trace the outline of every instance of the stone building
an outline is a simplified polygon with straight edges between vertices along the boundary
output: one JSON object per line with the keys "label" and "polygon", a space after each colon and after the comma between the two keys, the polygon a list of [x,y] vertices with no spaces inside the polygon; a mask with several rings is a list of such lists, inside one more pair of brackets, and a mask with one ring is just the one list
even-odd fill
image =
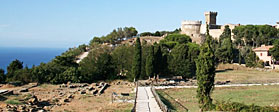
{"label": "stone building", "polygon": [[191,37],[193,42],[195,42],[199,44],[202,43],[205,38],[206,28],[207,24],[208,25],[209,29],[209,34],[214,38],[218,39],[221,34],[222,34],[225,27],[227,25],[229,26],[231,30],[235,28],[236,26],[240,26],[240,24],[233,24],[217,25],[217,18],[216,18],[218,13],[217,12],[213,12],[209,11],[211,12],[206,12],[204,13],[205,17],[205,22],[206,24],[202,24],[202,21],[193,21],[185,20],[187,21],[182,21],[181,26],[181,34],[185,34]]}

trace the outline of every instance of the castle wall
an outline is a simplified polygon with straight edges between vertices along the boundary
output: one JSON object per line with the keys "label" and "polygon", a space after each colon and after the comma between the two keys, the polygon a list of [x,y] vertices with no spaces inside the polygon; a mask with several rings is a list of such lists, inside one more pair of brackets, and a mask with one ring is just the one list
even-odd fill
{"label": "castle wall", "polygon": [[211,29],[210,28],[209,33],[214,39],[219,39],[220,35],[223,33],[223,29]]}
{"label": "castle wall", "polygon": [[[216,25],[216,20],[217,12],[205,12],[205,14],[206,24],[202,24],[202,22],[200,21],[182,21],[181,26],[181,34],[185,34],[191,37],[192,41],[198,43],[198,44],[202,42],[204,42],[203,41],[205,37],[207,24],[209,25],[209,33],[213,38],[218,39],[223,32],[225,28],[225,25],[219,26],[221,25]],[[231,30],[235,28],[236,26],[240,26],[240,24],[225,24],[228,25]],[[233,33],[231,33],[232,35],[232,40],[234,40],[233,35]]]}

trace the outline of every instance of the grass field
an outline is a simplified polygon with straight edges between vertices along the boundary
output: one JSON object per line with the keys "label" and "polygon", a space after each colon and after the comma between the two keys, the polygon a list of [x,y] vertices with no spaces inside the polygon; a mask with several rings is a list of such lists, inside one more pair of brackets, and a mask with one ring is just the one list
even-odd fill
{"label": "grass field", "polygon": [[[233,102],[238,102],[248,104],[254,104],[262,106],[274,105],[279,106],[279,86],[252,86],[248,87],[232,87],[216,88],[213,92],[212,97],[214,101],[227,101],[229,100]],[[181,104],[189,109],[189,110],[194,112],[199,111],[197,98],[196,97],[196,89],[192,88],[194,89],[171,89],[157,90],[158,93],[163,97],[162,100],[171,108],[180,112],[181,111],[185,111],[177,102],[181,103]]]}
{"label": "grass field", "polygon": [[222,72],[217,72],[216,75],[215,80],[218,81],[226,81],[228,80],[232,82],[230,83],[270,83],[279,82],[279,72],[269,72],[253,70],[228,70],[230,71]]}
{"label": "grass field", "polygon": [[272,83],[279,82],[279,72],[274,70],[265,71],[261,71],[237,65],[229,64],[222,64],[224,65],[220,65],[217,67],[215,81],[226,81],[228,80],[232,82],[230,83],[243,83],[247,84],[250,83]]}

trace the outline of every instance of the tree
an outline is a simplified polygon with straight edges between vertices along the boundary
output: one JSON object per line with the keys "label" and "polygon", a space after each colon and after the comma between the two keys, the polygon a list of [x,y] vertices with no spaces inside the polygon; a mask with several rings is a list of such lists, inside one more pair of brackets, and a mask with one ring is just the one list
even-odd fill
{"label": "tree", "polygon": [[224,39],[229,38],[231,38],[231,30],[228,25],[226,25],[224,30],[222,34],[220,35],[219,39],[219,43],[222,43]]}
{"label": "tree", "polygon": [[274,37],[277,37],[278,39],[278,30],[274,27],[270,25],[243,25],[235,27],[232,31],[234,34],[234,39],[235,39],[234,43],[239,46],[248,46],[255,47],[259,46],[263,44],[268,45],[270,45]]}
{"label": "tree", "polygon": [[13,78],[10,79],[10,81],[19,81],[25,84],[28,83],[32,82],[32,80],[31,76],[32,78],[31,74],[32,76],[31,71],[28,67],[23,68],[25,69],[20,69],[14,72],[14,74]]}
{"label": "tree", "polygon": [[141,36],[152,36],[154,35],[150,32],[144,32],[139,35]]}
{"label": "tree", "polygon": [[160,42],[161,45],[166,47],[170,50],[176,46],[176,45],[181,44],[185,44],[189,42],[192,42],[191,38],[188,36],[184,34],[171,34],[167,36],[162,40]]}
{"label": "tree", "polygon": [[216,57],[218,58],[220,62],[227,63],[231,63],[233,59],[233,47],[231,38],[225,38],[222,42],[221,46],[217,49],[216,53]]}
{"label": "tree", "polygon": [[154,70],[155,74],[159,74],[161,75],[164,71],[165,70],[167,69],[167,60],[163,58],[163,55],[161,50],[161,46],[156,44],[155,43],[155,47],[157,47],[156,51],[154,55],[155,55],[154,58],[154,62],[155,60],[154,65],[155,63]]}
{"label": "tree", "polygon": [[188,54],[189,48],[187,45],[188,44],[182,44],[175,46],[170,54],[170,61],[169,68],[171,71],[173,75],[179,76],[183,76],[185,78],[189,78],[195,75],[196,74],[192,73],[192,70],[195,70],[195,67],[191,65],[195,64],[193,63],[195,62],[191,62]]}
{"label": "tree", "polygon": [[207,31],[205,43],[202,44],[200,51],[200,53],[196,62],[197,72],[196,70],[198,87],[197,92],[197,97],[200,105],[199,106],[203,112],[205,110],[210,110],[212,107],[212,98],[210,97],[211,93],[213,90],[214,86],[215,68],[215,58],[211,42],[212,42],[212,38]]}
{"label": "tree", "polygon": [[273,59],[277,61],[279,60],[279,41],[278,40],[274,42],[273,46],[274,47],[269,49],[269,53],[271,54]]}
{"label": "tree", "polygon": [[0,68],[0,83],[4,83],[5,81],[5,71],[4,70]]}
{"label": "tree", "polygon": [[97,69],[95,70],[97,70],[97,74],[99,74],[93,79],[98,80],[111,80],[116,78],[115,69],[116,68],[112,60],[112,59],[111,55],[106,52],[104,53],[102,53],[98,58],[96,64]]}
{"label": "tree", "polygon": [[15,72],[18,70],[23,68],[23,62],[20,61],[16,59],[17,60],[12,61],[7,68],[7,78],[8,80],[13,77]]}
{"label": "tree", "polygon": [[249,52],[245,58],[245,61],[246,67],[255,67],[257,64],[257,60],[258,60],[255,52],[251,50],[249,50]]}
{"label": "tree", "polygon": [[94,81],[105,80],[115,78],[116,74],[115,70],[116,70],[115,64],[114,63],[110,54],[111,52],[111,47],[101,46],[96,46],[96,48],[92,49],[92,50],[88,55],[87,57],[83,59],[80,63],[79,71],[81,72],[81,75],[80,75],[82,79],[81,82],[84,82],[91,83]]}
{"label": "tree", "polygon": [[125,38],[132,38],[132,37],[137,35],[138,34],[138,30],[137,32],[136,28],[132,27],[124,27],[124,32]]}
{"label": "tree", "polygon": [[158,31],[157,30],[154,34],[154,36],[161,36],[161,33]]}
{"label": "tree", "polygon": [[151,77],[155,75],[154,72],[155,74],[154,70],[155,66],[154,68],[155,64],[154,60],[155,62],[154,57],[154,47],[152,44],[151,47],[148,49],[150,49],[148,53],[148,55],[146,59],[146,66],[145,71],[146,69],[146,75],[150,76]]}
{"label": "tree", "polygon": [[139,38],[137,38],[135,46],[135,51],[133,63],[132,68],[132,77],[128,78],[131,80],[131,79],[135,79],[138,80],[140,76],[141,72],[141,64],[142,54],[141,56],[142,52],[141,43]]}
{"label": "tree", "polygon": [[116,69],[115,71],[121,76],[127,76],[131,75],[131,72],[132,68],[131,64],[133,61],[134,47],[129,45],[123,44],[125,45],[120,45],[115,48],[112,52],[112,57],[114,65],[115,63]]}
{"label": "tree", "polygon": [[91,47],[94,43],[98,43],[98,44],[102,43],[102,42],[101,38],[97,37],[92,37],[94,38],[90,41],[89,45],[90,43]]}

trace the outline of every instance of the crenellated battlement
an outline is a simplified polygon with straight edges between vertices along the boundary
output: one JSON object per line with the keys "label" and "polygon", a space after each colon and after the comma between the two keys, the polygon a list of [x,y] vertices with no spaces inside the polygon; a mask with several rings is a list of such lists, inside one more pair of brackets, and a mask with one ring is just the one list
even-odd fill
{"label": "crenellated battlement", "polygon": [[217,12],[210,11],[208,12],[203,13],[206,15],[216,15],[216,17],[218,13]]}
{"label": "crenellated battlement", "polygon": [[182,24],[186,24],[190,25],[191,24],[195,25],[198,24],[196,25],[202,24],[202,21],[193,21],[189,20],[185,20],[180,23]]}
{"label": "crenellated battlement", "polygon": [[[208,26],[210,35],[214,38],[219,38],[219,37],[222,33],[224,29],[224,25],[217,25],[216,23],[217,18],[216,18],[218,13],[216,12],[210,11],[208,12],[204,12],[205,16],[205,23],[203,24],[202,25],[202,21],[196,20],[197,21],[189,20],[185,20],[181,22],[181,34],[185,34],[191,37],[192,41],[200,44],[205,38],[205,34],[207,30],[207,26]],[[231,24],[228,26],[232,29],[233,29],[237,26],[240,26],[237,24]]]}
{"label": "crenellated battlement", "polygon": [[203,13],[205,14],[206,24],[212,25],[216,25],[216,20],[217,22],[216,15],[217,17],[217,12],[214,12],[211,11]]}

